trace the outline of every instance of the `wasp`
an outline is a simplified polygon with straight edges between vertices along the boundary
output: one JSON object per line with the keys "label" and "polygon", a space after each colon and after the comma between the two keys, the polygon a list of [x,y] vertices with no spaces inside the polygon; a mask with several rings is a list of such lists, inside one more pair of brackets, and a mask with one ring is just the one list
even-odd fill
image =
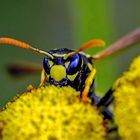
{"label": "wasp", "polygon": [[[65,48],[59,49],[54,49],[46,52],[46,51],[36,48],[35,48],[28,44],[24,42],[20,41],[10,38],[0,38],[0,43],[3,44],[7,44],[30,50],[38,53],[44,55],[43,64],[43,68],[41,74],[41,81],[39,86],[43,86],[47,83],[57,86],[70,86],[77,90],[78,91],[80,91],[80,98],[85,102],[92,98],[92,102],[96,103],[99,107],[103,105],[106,106],[112,101],[113,97],[112,98],[113,89],[111,89],[101,98],[100,98],[95,94],[94,87],[94,83],[96,75],[96,69],[94,65],[94,61],[105,57],[119,50],[127,47],[139,42],[140,40],[140,29],[138,29],[134,31],[123,37],[118,41],[111,45],[106,49],[92,56],[87,54],[83,53],[84,50],[90,48],[94,46],[103,46],[105,45],[104,41],[100,40],[101,39],[92,40],[82,45],[79,49],[75,50]],[[23,69],[25,69],[24,67],[23,65]]]}

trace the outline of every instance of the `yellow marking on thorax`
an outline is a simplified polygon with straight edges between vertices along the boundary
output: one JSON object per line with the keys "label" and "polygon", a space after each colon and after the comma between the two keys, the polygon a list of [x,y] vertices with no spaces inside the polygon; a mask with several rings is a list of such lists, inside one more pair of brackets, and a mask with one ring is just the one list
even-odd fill
{"label": "yellow marking on thorax", "polygon": [[88,63],[88,67],[90,70],[90,72],[93,68],[92,64]]}
{"label": "yellow marking on thorax", "polygon": [[54,80],[58,82],[62,80],[64,78],[66,78],[66,70],[64,66],[60,65],[56,65],[52,66],[52,68],[50,70],[50,75]]}

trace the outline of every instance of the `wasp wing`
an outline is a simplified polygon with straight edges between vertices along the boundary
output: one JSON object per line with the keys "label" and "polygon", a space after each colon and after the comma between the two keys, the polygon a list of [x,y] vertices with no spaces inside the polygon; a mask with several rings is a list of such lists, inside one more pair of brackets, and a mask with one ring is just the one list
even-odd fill
{"label": "wasp wing", "polygon": [[106,49],[100,52],[95,55],[91,56],[91,58],[96,59],[100,59],[110,55],[123,49],[133,45],[140,42],[140,28],[139,28],[134,31],[123,37],[119,40],[113,44],[111,45]]}
{"label": "wasp wing", "polygon": [[40,74],[42,69],[42,67],[36,64],[21,63],[11,63],[13,64],[8,64],[6,68],[9,74],[15,77],[19,77],[24,75],[33,74]]}

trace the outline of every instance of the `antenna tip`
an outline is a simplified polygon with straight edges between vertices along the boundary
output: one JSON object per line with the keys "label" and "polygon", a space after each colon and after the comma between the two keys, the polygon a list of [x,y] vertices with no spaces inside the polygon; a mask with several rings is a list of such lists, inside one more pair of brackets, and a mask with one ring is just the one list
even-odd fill
{"label": "antenna tip", "polygon": [[101,46],[105,46],[106,44],[103,40],[97,39],[96,40],[92,40],[91,43],[94,45]]}

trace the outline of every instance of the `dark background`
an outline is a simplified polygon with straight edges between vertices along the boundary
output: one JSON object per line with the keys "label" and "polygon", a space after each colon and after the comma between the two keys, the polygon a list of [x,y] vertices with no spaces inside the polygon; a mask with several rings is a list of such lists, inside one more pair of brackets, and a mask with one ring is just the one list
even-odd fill
{"label": "dark background", "polygon": [[[105,0],[107,1],[100,0],[96,1],[92,0],[41,0],[38,1],[34,0],[23,1],[15,0],[10,1],[6,0],[4,1],[0,0],[0,37],[8,37],[15,38],[27,42],[33,46],[39,48],[41,48],[47,51],[54,48],[65,48],[63,47],[74,49],[78,48],[82,44],[92,39],[99,38],[104,40],[107,44],[107,46],[117,40],[131,31],[139,27],[140,23],[140,7],[140,0],[129,0],[125,1],[119,0]],[[25,91],[27,85],[32,84],[38,86],[40,79],[40,75],[31,75],[16,79],[12,77],[7,73],[6,69],[6,65],[10,63],[21,62],[29,62],[38,64],[42,64],[43,56],[31,52],[26,50],[6,45],[0,45],[0,105],[2,106],[14,96],[18,93],[21,93]],[[97,70],[97,74],[96,89],[103,95],[108,88],[112,85],[116,78],[120,76],[127,68],[133,57],[139,54],[140,50],[138,46],[140,46],[140,44],[129,49],[117,54],[104,59],[100,61],[96,64]],[[94,54],[102,48],[89,49],[86,53]]]}

